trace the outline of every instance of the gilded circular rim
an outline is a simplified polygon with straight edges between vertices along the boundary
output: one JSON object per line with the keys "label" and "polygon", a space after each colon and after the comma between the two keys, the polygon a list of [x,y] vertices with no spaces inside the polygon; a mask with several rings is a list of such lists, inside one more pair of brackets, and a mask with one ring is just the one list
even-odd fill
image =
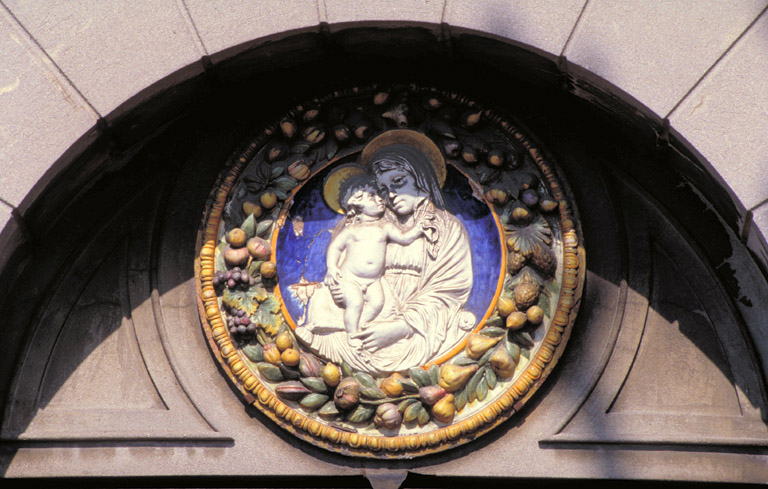
{"label": "gilded circular rim", "polygon": [[[205,335],[224,372],[242,393],[246,402],[252,404],[284,429],[298,437],[327,450],[348,455],[375,458],[409,458],[442,451],[468,442],[487,432],[507,419],[524,405],[550,373],[563,352],[579,309],[585,276],[585,255],[577,212],[570,197],[567,185],[554,167],[546,161],[540,149],[514,125],[491,109],[482,109],[482,115],[523,146],[538,167],[553,198],[559,205],[559,221],[561,228],[563,269],[561,290],[549,329],[540,346],[517,379],[498,398],[467,418],[449,425],[424,433],[388,437],[348,432],[319,422],[294,409],[277,397],[250,369],[229,336],[213,284],[215,252],[225,206],[241,172],[275,132],[277,124],[268,127],[252,140],[241,154],[229,162],[230,168],[219,177],[210,196],[197,242],[195,268],[197,300]],[[312,101],[319,104],[338,98],[391,88],[407,88],[417,92],[430,93],[473,106],[474,102],[453,92],[413,85],[385,86],[373,85],[337,91]]]}

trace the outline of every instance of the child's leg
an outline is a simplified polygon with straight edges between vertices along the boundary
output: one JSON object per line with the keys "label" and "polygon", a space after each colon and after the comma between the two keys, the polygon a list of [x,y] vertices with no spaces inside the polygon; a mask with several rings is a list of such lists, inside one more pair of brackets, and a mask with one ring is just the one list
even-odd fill
{"label": "child's leg", "polygon": [[365,306],[362,312],[362,316],[359,321],[359,325],[363,326],[377,317],[382,310],[384,305],[384,293],[380,280],[377,280],[368,286],[365,293]]}
{"label": "child's leg", "polygon": [[359,331],[360,318],[365,304],[362,290],[357,284],[351,281],[343,279],[339,281],[339,286],[344,299],[345,306],[344,319],[344,324],[349,335]]}

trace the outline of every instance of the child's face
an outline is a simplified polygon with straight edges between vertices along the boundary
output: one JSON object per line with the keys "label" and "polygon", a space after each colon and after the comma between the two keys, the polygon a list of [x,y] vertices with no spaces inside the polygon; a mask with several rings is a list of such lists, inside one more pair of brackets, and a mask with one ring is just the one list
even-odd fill
{"label": "child's face", "polygon": [[353,194],[349,199],[348,204],[350,206],[355,206],[359,208],[362,214],[373,217],[382,217],[385,211],[385,205],[383,199],[375,192],[365,189],[360,189]]}

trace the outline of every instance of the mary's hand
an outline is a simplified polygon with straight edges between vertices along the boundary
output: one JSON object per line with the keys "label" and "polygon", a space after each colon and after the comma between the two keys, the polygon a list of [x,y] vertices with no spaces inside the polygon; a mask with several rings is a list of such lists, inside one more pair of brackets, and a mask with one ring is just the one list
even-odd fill
{"label": "mary's hand", "polygon": [[351,338],[362,340],[364,349],[371,351],[376,351],[389,346],[404,338],[407,338],[411,333],[411,327],[402,319],[387,321],[377,321],[374,325],[363,331],[350,336]]}

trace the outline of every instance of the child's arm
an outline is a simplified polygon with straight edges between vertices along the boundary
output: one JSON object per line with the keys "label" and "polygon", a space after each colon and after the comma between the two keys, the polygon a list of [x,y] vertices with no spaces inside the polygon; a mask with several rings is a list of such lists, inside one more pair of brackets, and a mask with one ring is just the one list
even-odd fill
{"label": "child's arm", "polygon": [[424,230],[419,226],[415,226],[411,229],[407,231],[402,231],[395,225],[388,222],[384,229],[387,234],[387,239],[401,245],[408,245],[423,235],[424,235]]}
{"label": "child's arm", "polygon": [[341,271],[339,265],[339,261],[341,254],[346,248],[349,237],[349,230],[346,228],[339,233],[329,245],[326,256],[327,273],[326,276],[326,284],[329,285],[329,280],[337,281],[341,276]]}

